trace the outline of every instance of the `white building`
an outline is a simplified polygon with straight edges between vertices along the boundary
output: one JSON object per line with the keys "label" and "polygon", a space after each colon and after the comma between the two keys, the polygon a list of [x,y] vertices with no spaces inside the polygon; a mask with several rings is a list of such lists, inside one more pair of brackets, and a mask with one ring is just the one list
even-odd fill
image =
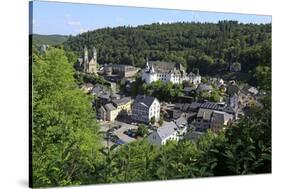
{"label": "white building", "polygon": [[158,100],[154,97],[148,96],[138,95],[134,101],[132,107],[132,119],[138,121],[142,122],[149,123],[152,117],[155,117],[155,121],[158,121],[160,118],[160,104]]}
{"label": "white building", "polygon": [[172,62],[164,62],[158,61],[150,62],[150,64],[147,60],[145,69],[143,71],[142,76],[142,80],[149,84],[155,81],[161,80],[166,83],[168,82],[172,82],[174,84],[179,84],[183,82],[184,81],[188,81],[195,85],[197,85],[202,82],[201,81],[201,77],[199,73],[195,74],[191,72],[187,75],[185,71],[185,70],[181,64]]}
{"label": "white building", "polygon": [[178,129],[177,125],[173,122],[169,122],[167,123],[166,123],[161,127],[158,128],[157,131],[152,132],[147,138],[149,143],[160,146],[161,145],[165,145],[167,141],[172,140],[178,141],[179,139],[178,133]]}
{"label": "white building", "polygon": [[177,141],[181,139],[185,136],[187,132],[188,124],[187,118],[184,114],[177,119],[173,121],[169,122],[165,122],[162,127],[160,127],[155,131],[151,133],[148,137],[148,142],[150,142],[152,144],[160,146],[160,145],[164,145],[166,144],[168,140],[172,140]]}

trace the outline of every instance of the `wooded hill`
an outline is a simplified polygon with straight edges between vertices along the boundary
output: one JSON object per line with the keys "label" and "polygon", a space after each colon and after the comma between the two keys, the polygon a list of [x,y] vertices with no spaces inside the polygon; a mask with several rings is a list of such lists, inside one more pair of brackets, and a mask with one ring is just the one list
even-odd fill
{"label": "wooded hill", "polygon": [[33,34],[32,37],[32,42],[34,46],[35,44],[35,47],[38,47],[42,45],[42,44],[55,45],[59,45],[66,41],[68,38],[68,36],[62,35],[47,35]]}
{"label": "wooded hill", "polygon": [[234,62],[239,62],[242,66],[242,71],[246,73],[254,69],[259,65],[271,67],[271,24],[243,24],[236,21],[221,21],[217,23],[194,23],[180,22],[168,24],[162,24],[156,23],[149,25],[145,25],[134,27],[130,27],[126,26],[113,28],[104,28],[88,32],[75,36],[70,36],[68,40],[63,44],[66,50],[71,50],[82,56],[84,46],[86,45],[91,49],[94,45],[98,51],[98,62],[102,63],[129,64],[137,66],[144,66],[146,57],[153,60],[175,61],[181,63],[188,69],[198,67],[201,74],[213,75],[217,73],[223,73],[228,69],[230,64]]}

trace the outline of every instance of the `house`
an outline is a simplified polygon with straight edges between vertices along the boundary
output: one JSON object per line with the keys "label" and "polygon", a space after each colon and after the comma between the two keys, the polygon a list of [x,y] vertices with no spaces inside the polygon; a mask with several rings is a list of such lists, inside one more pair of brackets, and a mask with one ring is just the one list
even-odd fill
{"label": "house", "polygon": [[250,94],[251,93],[244,94],[246,93],[241,92],[239,96],[239,105],[244,106],[242,107],[248,106],[252,106],[250,105],[256,104],[257,101],[255,96]]}
{"label": "house", "polygon": [[211,85],[200,83],[196,89],[196,93],[199,93],[206,92],[210,94],[211,93],[213,89]]}
{"label": "house", "polygon": [[103,107],[105,106],[101,106],[98,110],[97,118],[100,120],[105,121],[107,120],[107,113],[105,108]]}
{"label": "house", "polygon": [[185,95],[188,96],[192,94],[196,89],[197,88],[187,86],[187,88],[186,86],[183,90]]}
{"label": "house", "polygon": [[178,128],[178,134],[180,137],[181,139],[181,136],[184,136],[187,130],[188,122],[186,114],[182,114],[180,117],[175,120],[174,121],[174,122]]}
{"label": "house", "polygon": [[177,126],[174,122],[167,122],[166,124],[165,122],[163,126],[158,128],[157,130],[152,132],[147,138],[148,142],[155,145],[159,146],[164,145],[168,142],[166,141],[173,140],[177,141],[179,140],[178,133],[179,128]]}
{"label": "house", "polygon": [[217,132],[220,130],[222,126],[227,125],[233,120],[233,115],[229,114],[225,112],[219,111],[213,111],[212,117],[210,122],[210,126],[212,130],[212,131]]}
{"label": "house", "polygon": [[[131,102],[132,104],[131,98],[127,97],[123,97],[125,98],[120,98],[109,101],[108,101],[109,103],[100,106],[100,108],[98,108],[97,117],[102,120],[105,121],[114,121],[117,117],[118,115],[123,114],[128,114],[131,110]],[[111,98],[112,100],[112,97]]]}
{"label": "house", "polygon": [[192,72],[189,73],[186,77],[185,79],[184,77],[184,80],[189,82],[195,86],[196,86],[201,83],[201,75],[200,77],[199,72],[198,70],[197,74],[195,74]]}
{"label": "house", "polygon": [[142,122],[149,123],[152,117],[154,117],[156,122],[157,121],[158,121],[160,117],[160,104],[158,100],[154,97],[141,95],[137,95],[133,103],[132,108],[132,119],[137,121]]}
{"label": "house", "polygon": [[224,80],[220,78],[212,77],[210,78],[209,79],[210,83],[214,84],[215,86],[219,88],[223,86],[224,86]]}
{"label": "house", "polygon": [[233,95],[229,95],[227,99],[227,105],[223,110],[224,112],[232,114],[234,117],[234,119],[237,119],[238,117],[239,101],[239,97],[235,92]]}
{"label": "house", "polygon": [[161,145],[165,145],[168,140],[172,140],[177,141],[183,138],[185,135],[187,131],[188,121],[187,122],[187,118],[184,114],[175,120],[170,122],[165,122],[162,127],[160,127],[155,131],[151,133],[148,137],[148,141],[153,144],[160,146]]}
{"label": "house", "polygon": [[109,103],[105,105],[104,108],[106,111],[106,120],[109,121],[114,121],[118,115],[119,112],[118,111],[116,107],[114,107],[112,103]]}
{"label": "house", "polygon": [[197,114],[196,120],[195,123],[195,127],[196,131],[203,132],[204,132],[208,129],[211,129],[216,132],[220,130],[223,125],[228,125],[233,119],[234,121],[234,115],[226,112],[225,111],[221,111],[209,109],[200,108]]}
{"label": "house", "polygon": [[112,102],[116,108],[117,108],[118,112],[124,113],[128,113],[131,112],[131,107],[132,101],[130,97],[125,97],[123,98],[112,100]]}
{"label": "house", "polygon": [[187,75],[184,68],[180,63],[171,62],[155,61],[150,61],[149,63],[147,59],[146,65],[142,73],[142,80],[149,84],[156,81],[160,80],[164,82],[164,83],[171,82],[174,84],[180,84],[184,81],[188,81],[193,84],[198,85],[201,81],[201,76],[198,74],[200,73],[196,74],[191,73]]}
{"label": "house", "polygon": [[196,131],[204,132],[208,129],[210,128],[210,123],[212,114],[214,110],[208,109],[200,108],[197,114],[196,120],[195,123]]}
{"label": "house", "polygon": [[109,88],[105,86],[100,84],[97,84],[92,88],[91,93],[93,95],[99,97],[104,94],[110,94],[110,90]]}

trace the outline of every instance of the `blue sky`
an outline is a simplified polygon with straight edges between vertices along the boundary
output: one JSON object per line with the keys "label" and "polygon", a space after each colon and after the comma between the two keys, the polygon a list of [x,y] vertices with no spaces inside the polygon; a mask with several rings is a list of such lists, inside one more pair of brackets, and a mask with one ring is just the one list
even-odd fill
{"label": "blue sky", "polygon": [[220,13],[193,11],[173,10],[149,8],[143,8],[127,7],[86,4],[50,2],[38,1],[33,1],[33,33],[42,34],[51,34],[76,35],[83,32],[100,28],[122,26],[127,25],[134,26],[158,22],[162,23],[182,21],[189,22],[193,21],[200,22],[216,22],[220,20],[236,20],[243,23],[271,23],[271,16],[253,15],[242,14]]}

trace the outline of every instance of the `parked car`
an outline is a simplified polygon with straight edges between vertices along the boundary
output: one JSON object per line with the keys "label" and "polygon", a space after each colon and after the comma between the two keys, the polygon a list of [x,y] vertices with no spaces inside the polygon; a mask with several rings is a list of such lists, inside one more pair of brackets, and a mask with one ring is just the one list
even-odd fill
{"label": "parked car", "polygon": [[121,145],[126,143],[120,139],[119,138],[116,142],[116,144]]}

